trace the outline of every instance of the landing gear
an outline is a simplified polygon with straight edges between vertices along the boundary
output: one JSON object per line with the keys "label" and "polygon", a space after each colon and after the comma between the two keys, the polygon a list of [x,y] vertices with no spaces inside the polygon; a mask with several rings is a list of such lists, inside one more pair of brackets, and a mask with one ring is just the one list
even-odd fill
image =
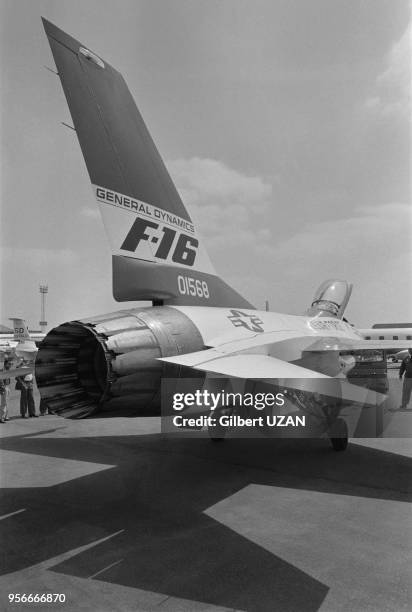
{"label": "landing gear", "polygon": [[335,451],[343,451],[347,448],[348,444],[348,428],[344,418],[338,417],[329,430],[329,438],[332,446]]}
{"label": "landing gear", "polygon": [[222,415],[229,416],[232,414],[233,410],[232,408],[227,409],[215,409],[211,416],[215,419],[216,425],[208,425],[208,433],[209,437],[212,442],[223,442],[225,438],[227,432],[229,428],[226,426],[221,425],[219,420]]}

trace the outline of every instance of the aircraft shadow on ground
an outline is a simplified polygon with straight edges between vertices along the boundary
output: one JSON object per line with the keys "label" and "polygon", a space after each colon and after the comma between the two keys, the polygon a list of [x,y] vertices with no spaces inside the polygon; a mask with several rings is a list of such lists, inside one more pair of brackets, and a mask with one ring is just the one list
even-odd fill
{"label": "aircraft shadow on ground", "polygon": [[25,507],[27,511],[7,520],[3,536],[2,574],[20,570],[123,530],[121,534],[74,556],[50,569],[56,572],[87,578],[114,563],[121,561],[95,578],[126,586],[237,609],[318,610],[328,591],[327,586],[205,514],[205,510],[251,483],[348,495],[405,501],[410,499],[410,460],[398,455],[353,445],[344,453],[333,453],[322,440],[229,440],[222,444],[214,444],[207,440],[165,439],[158,435],[75,438],[45,438],[24,435],[7,438],[0,442],[3,449],[50,457],[85,461],[111,465],[108,469],[47,488],[6,489],[2,492],[0,509],[2,515]]}

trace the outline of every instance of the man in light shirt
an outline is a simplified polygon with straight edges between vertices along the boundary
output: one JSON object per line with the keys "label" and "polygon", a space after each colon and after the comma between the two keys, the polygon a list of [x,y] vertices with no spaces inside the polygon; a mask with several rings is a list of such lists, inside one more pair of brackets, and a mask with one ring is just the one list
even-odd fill
{"label": "man in light shirt", "polygon": [[33,374],[29,373],[24,376],[21,380],[21,397],[20,404],[21,416],[25,417],[27,411],[30,418],[34,417],[38,417],[35,412],[35,405],[33,393]]}

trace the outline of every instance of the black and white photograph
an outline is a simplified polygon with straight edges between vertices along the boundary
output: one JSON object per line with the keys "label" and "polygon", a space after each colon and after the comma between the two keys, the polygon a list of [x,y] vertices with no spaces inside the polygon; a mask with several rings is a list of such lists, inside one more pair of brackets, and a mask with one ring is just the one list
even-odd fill
{"label": "black and white photograph", "polygon": [[412,243],[411,162],[412,0],[0,0],[0,611],[133,612],[408,612],[412,607]]}

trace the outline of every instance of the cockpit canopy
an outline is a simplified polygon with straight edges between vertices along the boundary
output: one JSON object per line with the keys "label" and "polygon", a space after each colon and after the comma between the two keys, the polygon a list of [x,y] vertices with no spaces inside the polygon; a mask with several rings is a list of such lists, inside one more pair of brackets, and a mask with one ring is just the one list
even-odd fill
{"label": "cockpit canopy", "polygon": [[323,282],[315,293],[312,303],[306,314],[310,316],[332,316],[341,319],[350,298],[353,286],[346,281],[329,279]]}

